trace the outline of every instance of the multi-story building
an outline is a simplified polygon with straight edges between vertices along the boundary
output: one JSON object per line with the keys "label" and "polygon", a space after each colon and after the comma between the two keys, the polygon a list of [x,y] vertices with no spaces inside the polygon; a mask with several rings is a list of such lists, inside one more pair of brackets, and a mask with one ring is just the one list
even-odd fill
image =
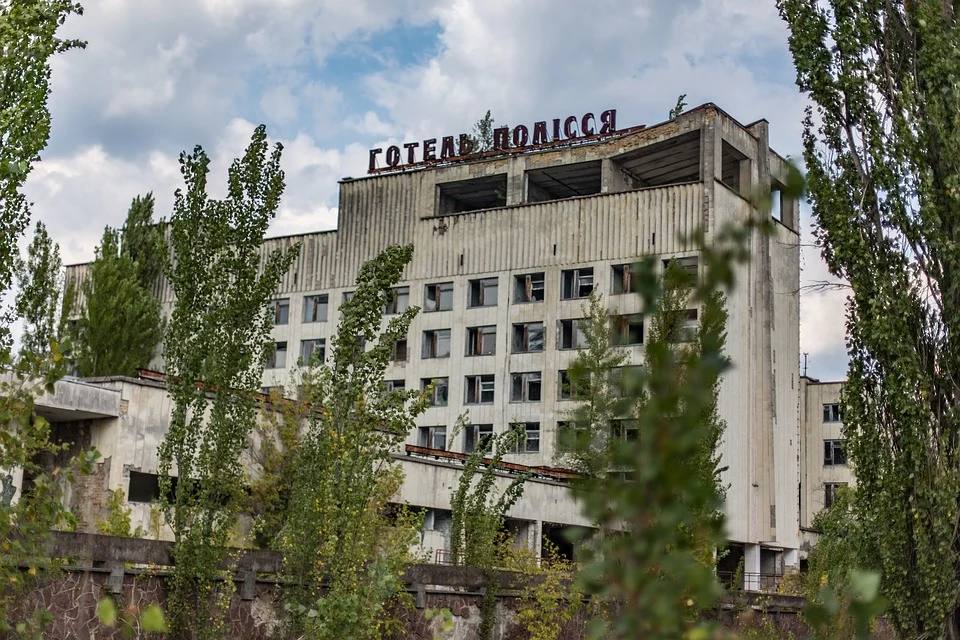
{"label": "multi-story building", "polygon": [[[386,315],[414,305],[421,308],[404,342],[398,344],[387,377],[394,388],[417,388],[434,383],[434,405],[419,418],[417,430],[409,435],[401,500],[431,509],[427,527],[441,532],[460,460],[482,436],[523,422],[527,436],[523,449],[507,460],[541,470],[510,515],[536,548],[542,538],[565,526],[589,526],[553,466],[558,463],[557,434],[575,403],[564,391],[563,378],[583,339],[576,325],[591,291],[602,295],[631,364],[642,364],[645,317],[626,268],[640,257],[656,256],[660,263],[677,259],[693,271],[701,268],[691,234],[701,228],[709,239],[725,224],[741,225],[758,214],[753,195],[773,190],[774,231],[767,235],[754,230],[750,243],[753,261],[736,268],[738,287],[728,295],[728,352],[734,364],[720,385],[720,411],[728,426],[722,445],[727,490],[728,537],[747,574],[773,573],[798,564],[801,516],[798,503],[800,434],[798,203],[780,195],[787,180],[788,163],[769,148],[766,120],[744,125],[710,103],[663,123],[524,148],[503,148],[478,154],[413,165],[340,182],[338,229],[267,240],[263,251],[300,244],[299,258],[282,280],[274,302],[273,355],[264,374],[264,387],[288,385],[295,362],[318,352],[323,358],[336,328],[339,306],[350,295],[359,266],[390,244],[414,244],[414,255]],[[135,442],[137,446],[112,446],[111,482],[131,491],[136,475],[156,472],[155,446],[163,434],[163,399],[154,397],[149,420],[137,417],[133,402],[155,383],[115,379],[102,382],[130,400],[126,420],[120,415],[98,441]],[[471,425],[454,439],[451,428],[465,411]],[[169,310],[172,291],[162,282],[159,295]],[[425,535],[425,545],[443,546],[441,533]],[[687,317],[695,327],[698,309],[690,308]],[[81,265],[70,269],[81,280],[86,269]]]}
{"label": "multi-story building", "polygon": [[843,381],[822,381],[801,375],[801,401],[800,410],[801,432],[800,464],[801,484],[800,524],[802,533],[802,541],[808,545],[816,541],[817,534],[813,527],[815,515],[823,509],[831,506],[839,488],[855,485],[854,473],[848,462],[842,434],[842,416],[840,398]]}

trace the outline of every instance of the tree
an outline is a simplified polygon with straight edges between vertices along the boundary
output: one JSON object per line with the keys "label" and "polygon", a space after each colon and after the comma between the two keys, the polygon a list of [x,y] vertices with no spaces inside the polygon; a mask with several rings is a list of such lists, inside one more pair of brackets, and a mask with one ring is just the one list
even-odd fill
{"label": "tree", "polygon": [[[55,342],[43,354],[26,350],[14,361],[11,345],[11,310],[1,309],[0,314],[0,367],[7,373],[0,381],[0,469],[21,471],[20,495],[14,496],[14,474],[4,471],[0,504],[0,632],[16,632],[19,637],[39,637],[47,611],[25,620],[12,619],[10,609],[34,580],[45,575],[52,564],[39,562],[53,526],[69,522],[70,514],[62,505],[59,478],[67,474],[70,469],[46,469],[36,462],[42,453],[59,453],[63,448],[49,441],[49,424],[34,412],[34,396],[45,388],[49,392],[64,372],[63,359]],[[0,0],[0,300],[9,290],[13,280],[19,240],[29,221],[29,208],[21,189],[49,136],[50,114],[46,104],[50,93],[50,57],[83,43],[57,38],[57,31],[70,14],[80,12],[80,6],[72,2],[44,0]],[[82,462],[90,462],[91,456],[83,455]]]}
{"label": "tree", "polygon": [[[528,473],[521,474],[510,480],[502,491],[498,491],[496,481],[503,456],[515,450],[524,437],[524,432],[515,426],[508,430],[495,435],[480,438],[474,451],[470,454],[451,497],[450,550],[454,563],[480,568],[485,578],[479,634],[480,640],[492,640],[495,626],[497,583],[495,568],[501,563],[504,544],[503,529],[506,513],[522,496]],[[455,432],[463,426],[463,416]]]}
{"label": "tree", "polygon": [[61,329],[58,311],[61,300],[61,273],[62,263],[58,246],[50,237],[44,224],[38,220],[34,237],[28,248],[28,256],[26,260],[18,259],[16,271],[18,290],[15,302],[16,313],[24,322],[21,340],[21,353],[32,353],[45,356],[49,354],[54,340],[60,341]]}
{"label": "tree", "polygon": [[147,367],[154,355],[162,333],[160,304],[154,295],[141,286],[137,264],[120,249],[118,231],[107,226],[96,252],[96,257],[82,286],[84,304],[76,330],[76,367],[80,376],[133,375],[137,369]]}
{"label": "tree", "polygon": [[[285,183],[280,165],[282,148],[278,143],[269,154],[265,126],[257,127],[243,156],[233,161],[228,172],[227,196],[222,200],[211,199],[206,192],[209,158],[199,145],[192,154],[181,153],[180,162],[186,190],[177,189],[171,225],[172,257],[164,271],[176,297],[164,338],[164,353],[172,406],[169,430],[159,449],[159,469],[166,519],[173,529],[176,570],[171,578],[168,603],[171,627],[177,638],[214,638],[222,635],[223,608],[229,601],[229,592],[215,593],[215,584],[227,559],[226,542],[244,500],[244,471],[240,459],[255,424],[267,339],[271,326],[266,304],[298,253],[299,245],[261,255],[261,246],[270,221],[275,217]],[[175,491],[169,474],[178,473]]]}
{"label": "tree", "polygon": [[286,520],[280,536],[285,572],[290,584],[286,597],[296,630],[318,639],[356,638],[362,640],[382,637],[387,618],[387,605],[402,595],[402,575],[420,527],[416,517],[402,508],[388,515],[388,502],[401,486],[404,474],[391,455],[415,426],[415,418],[428,407],[428,392],[387,390],[383,379],[397,340],[404,338],[419,308],[411,307],[395,317],[381,330],[383,310],[412,255],[412,246],[391,246],[360,268],[353,297],[342,306],[330,364],[315,363],[303,372],[303,396],[311,408],[304,433],[296,448]]}
{"label": "tree", "polygon": [[471,138],[473,145],[473,151],[478,152],[488,151],[493,148],[494,128],[495,121],[491,114],[489,108],[483,117],[474,124],[473,131]]}
{"label": "tree", "polygon": [[135,263],[138,279],[143,289],[152,293],[156,285],[166,258],[167,248],[164,236],[164,223],[162,219],[159,223],[153,221],[154,207],[154,199],[151,192],[143,196],[137,196],[132,200],[121,235],[121,251]]}
{"label": "tree", "polygon": [[846,321],[849,370],[842,398],[844,435],[858,484],[854,513],[861,522],[862,548],[873,551],[863,561],[881,573],[881,590],[891,603],[891,619],[902,637],[960,637],[960,385],[960,234],[960,123],[956,116],[960,85],[960,25],[955,4],[938,0],[863,0],[851,1],[778,0],[778,8],[790,31],[789,44],[797,70],[797,84],[812,100],[804,121],[804,156],[818,244],[832,273],[850,283]]}

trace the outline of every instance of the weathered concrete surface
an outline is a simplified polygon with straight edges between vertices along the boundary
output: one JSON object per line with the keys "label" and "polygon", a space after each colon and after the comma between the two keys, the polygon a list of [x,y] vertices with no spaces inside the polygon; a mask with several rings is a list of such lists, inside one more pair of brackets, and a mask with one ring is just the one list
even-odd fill
{"label": "weathered concrete surface", "polygon": [[117,418],[121,411],[121,396],[118,390],[106,388],[102,386],[73,379],[65,378],[55,383],[53,392],[43,394],[35,399],[36,412],[52,422],[67,420],[71,421],[102,418]]}

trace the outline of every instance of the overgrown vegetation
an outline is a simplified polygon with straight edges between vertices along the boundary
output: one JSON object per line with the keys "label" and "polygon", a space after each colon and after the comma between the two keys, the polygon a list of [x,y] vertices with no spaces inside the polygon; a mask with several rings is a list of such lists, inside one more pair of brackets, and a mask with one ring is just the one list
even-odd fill
{"label": "overgrown vegetation", "polygon": [[[454,563],[479,568],[484,574],[485,584],[481,610],[481,622],[479,633],[481,640],[491,640],[495,626],[497,587],[496,567],[504,567],[503,551],[507,543],[504,527],[506,513],[522,496],[524,485],[530,474],[520,474],[502,483],[504,487],[497,487],[498,472],[503,456],[513,451],[524,436],[521,429],[513,427],[508,430],[488,437],[479,438],[476,447],[469,457],[458,479],[458,484],[451,497],[450,551]],[[461,429],[465,418],[462,416],[454,434]]]}
{"label": "overgrown vegetation", "polygon": [[[223,609],[229,602],[231,581],[217,582],[228,559],[225,548],[238,513],[244,502],[244,471],[240,459],[256,421],[266,342],[271,326],[266,305],[300,247],[260,255],[262,243],[270,221],[275,217],[284,186],[280,144],[269,150],[264,126],[258,126],[243,156],[230,164],[226,199],[211,199],[206,192],[209,159],[201,147],[181,154],[180,165],[187,188],[176,192],[170,233],[173,257],[164,271],[176,297],[163,344],[172,409],[169,431],[159,449],[161,492],[175,540],[173,555],[177,567],[169,582],[168,612],[173,635],[184,638],[215,638],[223,636]],[[176,489],[172,493],[170,474],[177,473]]]}
{"label": "overgrown vegetation", "polygon": [[70,312],[68,302],[61,310],[62,290],[61,261],[59,247],[49,235],[44,224],[38,220],[33,239],[28,247],[26,260],[18,258],[16,262],[16,278],[18,289],[14,305],[16,314],[24,323],[20,339],[20,357],[28,357],[32,354],[49,359],[54,342],[62,351],[64,346],[63,338],[65,321]]}
{"label": "overgrown vegetation", "polygon": [[852,510],[863,567],[881,572],[881,591],[891,603],[890,617],[902,638],[960,637],[960,392],[956,381],[960,376],[960,224],[960,120],[956,117],[960,90],[960,24],[955,3],[936,0],[901,1],[779,0],[778,7],[790,30],[790,47],[797,70],[797,84],[812,99],[804,124],[804,152],[818,243],[832,274],[849,282],[846,325],[850,362],[842,399],[845,442],[859,485]]}
{"label": "overgrown vegetation", "polygon": [[142,527],[132,528],[131,519],[132,510],[126,506],[126,497],[122,488],[119,487],[111,491],[106,504],[107,514],[106,518],[97,523],[97,529],[100,534],[124,537],[143,537],[145,533]]}
{"label": "overgrown vegetation", "polygon": [[353,298],[343,304],[329,364],[314,363],[302,373],[302,396],[309,406],[305,430],[295,451],[285,522],[279,537],[286,577],[290,582],[284,596],[293,631],[317,639],[376,639],[391,631],[393,621],[386,611],[404,597],[402,575],[410,559],[409,548],[418,538],[421,518],[401,507],[391,509],[390,500],[401,487],[403,472],[390,455],[415,426],[415,418],[427,408],[427,393],[416,391],[387,391],[383,378],[397,340],[405,337],[418,308],[412,307],[391,318],[382,330],[383,310],[412,255],[412,246],[391,246],[360,269]]}
{"label": "overgrown vegetation", "polygon": [[[30,286],[17,298],[14,308],[0,308],[0,398],[0,469],[5,470],[0,508],[0,633],[13,633],[22,638],[39,638],[50,612],[37,610],[27,619],[12,619],[11,610],[28,587],[56,564],[40,559],[52,528],[71,525],[72,515],[61,505],[60,479],[75,466],[49,469],[38,464],[38,455],[63,451],[61,447],[51,442],[49,424],[34,412],[34,396],[55,383],[64,373],[64,360],[56,337],[48,333],[50,277],[54,252],[47,240],[36,240],[26,262],[43,261],[46,270],[35,287]],[[29,223],[30,213],[22,188],[50,134],[50,116],[46,103],[50,94],[50,60],[53,55],[84,45],[80,41],[59,39],[56,33],[68,16],[82,10],[75,2],[43,0],[0,1],[0,76],[4,82],[0,97],[0,300],[10,291],[18,258],[18,243]],[[28,341],[38,349],[24,348],[17,358],[13,353],[11,325],[17,314],[28,324]],[[95,454],[86,452],[76,462],[85,468],[94,460]],[[19,479],[9,470],[19,470]],[[14,493],[17,483],[20,487],[19,496]],[[43,259],[37,251],[48,252]]]}
{"label": "overgrown vegetation", "polygon": [[510,564],[509,568],[523,573],[527,581],[521,592],[515,621],[528,633],[529,640],[557,640],[566,626],[585,605],[583,596],[576,583],[576,566],[570,561],[562,557],[554,545],[545,539],[539,560],[529,553],[513,554],[515,561]]}

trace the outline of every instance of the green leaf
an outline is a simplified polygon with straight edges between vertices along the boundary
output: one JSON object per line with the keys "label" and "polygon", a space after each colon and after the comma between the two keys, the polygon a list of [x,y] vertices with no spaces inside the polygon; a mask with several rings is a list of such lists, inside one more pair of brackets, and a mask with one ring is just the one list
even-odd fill
{"label": "green leaf", "polygon": [[97,617],[103,626],[112,627],[116,624],[117,618],[117,609],[113,600],[109,597],[105,597],[100,599],[97,605],[96,612]]}
{"label": "green leaf", "polygon": [[140,617],[140,621],[143,631],[148,632],[167,632],[168,628],[163,611],[159,605],[155,604],[151,604],[143,610]]}
{"label": "green leaf", "polygon": [[880,574],[876,572],[853,569],[850,573],[850,588],[854,599],[860,602],[871,602],[878,596],[881,578]]}

